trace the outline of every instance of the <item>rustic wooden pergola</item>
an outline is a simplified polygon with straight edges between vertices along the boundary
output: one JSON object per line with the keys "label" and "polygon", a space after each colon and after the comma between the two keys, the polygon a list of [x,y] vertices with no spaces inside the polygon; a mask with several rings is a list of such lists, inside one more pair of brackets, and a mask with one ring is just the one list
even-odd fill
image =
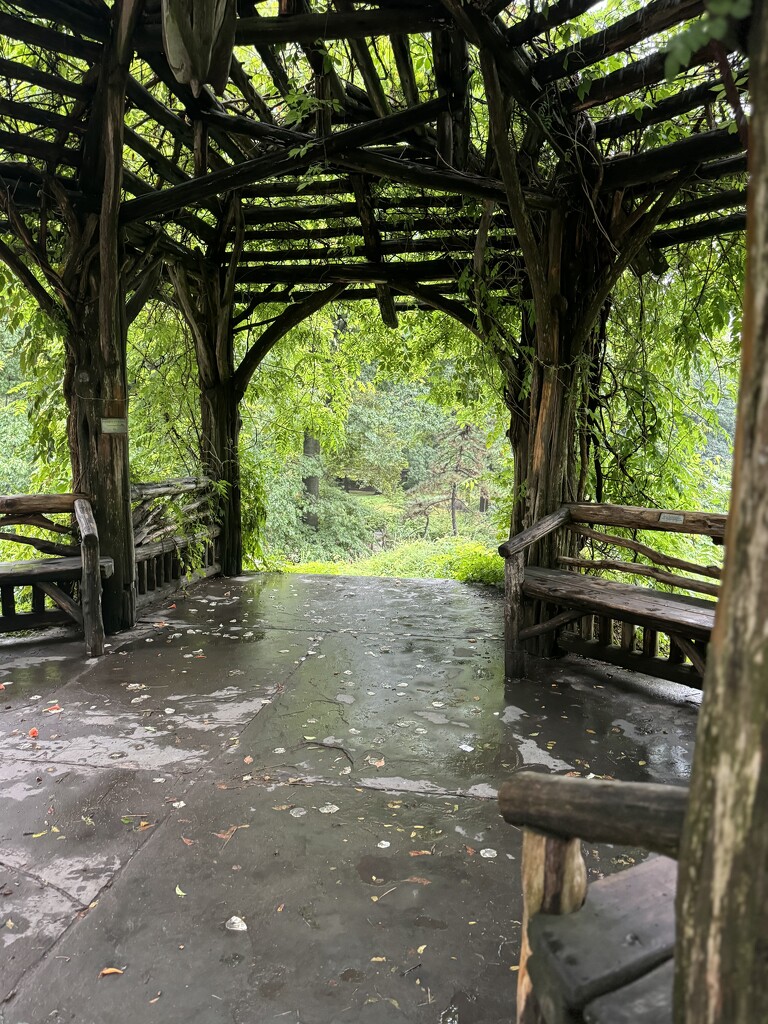
{"label": "rustic wooden pergola", "polygon": [[[600,344],[596,325],[618,277],[630,266],[638,273],[662,268],[664,248],[743,230],[746,174],[743,61],[738,29],[694,52],[670,87],[665,77],[666,39],[703,15],[703,0],[638,1],[597,32],[583,28],[595,0],[561,0],[541,10],[490,0],[335,2],[238,3],[233,60],[213,89],[177,81],[165,52],[158,0],[125,0],[110,7],[99,0],[3,0],[0,117],[0,256],[60,326],[66,341],[66,381],[74,487],[92,496],[104,552],[114,559],[115,574],[105,585],[106,629],[131,626],[135,611],[127,436],[126,328],[145,302],[170,287],[190,326],[199,366],[205,472],[229,485],[220,513],[223,570],[235,574],[241,563],[239,479],[237,464],[238,404],[262,358],[291,327],[343,293],[345,301],[374,299],[386,324],[395,328],[401,311],[430,307],[454,317],[493,351],[505,375],[519,485],[526,484],[514,528],[534,522],[574,495],[572,461],[565,457],[574,433],[574,395]],[[505,302],[529,310],[515,339],[505,334],[492,310]],[[264,321],[264,305],[280,311],[242,354],[234,342],[250,323]]]}
{"label": "rustic wooden pergola", "polygon": [[[596,0],[559,0],[540,8],[491,0],[286,0],[226,5],[221,47],[186,63],[164,45],[161,21],[176,4],[154,0],[0,0],[2,95],[0,99],[0,257],[62,330],[66,348],[65,381],[74,488],[92,496],[103,552],[115,562],[103,601],[108,630],[132,625],[135,614],[135,577],[127,435],[126,337],[128,325],[148,299],[171,295],[189,323],[199,369],[205,471],[227,485],[219,510],[224,572],[240,570],[238,404],[262,359],[291,328],[332,300],[374,300],[390,328],[410,309],[436,309],[455,318],[493,352],[504,375],[520,494],[513,531],[538,523],[566,501],[580,501],[574,461],[577,395],[599,358],[605,305],[624,270],[661,272],[666,248],[743,231],[746,223],[746,42],[751,22],[722,17],[716,34],[697,34],[671,84],[665,70],[669,37],[705,17],[703,0],[634,0],[589,22]],[[765,639],[758,609],[765,590],[765,248],[765,103],[756,85],[753,157],[763,162],[752,215],[743,394],[734,511],[728,526],[724,592],[712,643],[714,651],[682,857],[678,1020],[747,1024],[764,1015],[766,876]],[[760,2],[752,13],[753,74],[766,87],[766,15]],[[272,317],[244,352],[235,343],[243,327],[264,321],[264,305]],[[515,338],[495,312],[505,303],[522,310]]]}

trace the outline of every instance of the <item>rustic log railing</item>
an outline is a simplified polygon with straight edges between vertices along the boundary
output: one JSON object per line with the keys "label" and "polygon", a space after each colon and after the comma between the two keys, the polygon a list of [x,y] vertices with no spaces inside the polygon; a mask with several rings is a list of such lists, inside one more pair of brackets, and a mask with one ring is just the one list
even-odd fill
{"label": "rustic log railing", "polygon": [[[499,549],[506,562],[506,677],[518,678],[524,675],[526,654],[548,655],[569,651],[693,686],[702,685],[707,647],[713,625],[721,571],[719,555],[709,564],[668,554],[637,538],[644,530],[709,538],[716,545],[723,544],[727,517],[717,513],[689,512],[582,503],[566,505],[503,544]],[[638,585],[638,580],[658,585],[654,588]],[[669,639],[660,646],[660,635]],[[629,577],[631,584],[616,577]]]}
{"label": "rustic log railing", "polygon": [[[0,541],[31,547],[48,557],[0,563],[0,593],[1,597],[0,632],[16,632],[74,623],[83,630],[88,656],[102,656],[104,649],[104,630],[101,606],[101,580],[113,573],[112,559],[100,557],[98,533],[90,503],[85,495],[71,494],[0,496]],[[19,528],[35,532],[19,532]]]}
{"label": "rustic log railing", "polygon": [[140,483],[132,486],[134,541],[135,545],[137,608],[164,599],[191,581],[220,573],[219,542],[220,529],[212,520],[214,491],[207,478],[183,478],[159,483]]}
{"label": "rustic log railing", "polygon": [[[523,827],[523,931],[517,993],[517,1024],[660,1024],[671,1024],[676,866],[669,858],[677,858],[688,799],[687,787],[568,778],[521,771],[501,786],[498,799],[501,812],[507,823]],[[582,841],[636,846],[662,856],[587,887],[586,870],[581,848]]]}

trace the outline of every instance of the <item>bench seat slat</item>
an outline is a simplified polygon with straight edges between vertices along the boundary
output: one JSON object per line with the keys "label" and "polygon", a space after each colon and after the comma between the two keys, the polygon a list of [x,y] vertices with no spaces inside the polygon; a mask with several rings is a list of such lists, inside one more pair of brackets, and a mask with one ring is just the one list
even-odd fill
{"label": "bench seat slat", "polygon": [[667,594],[646,588],[573,572],[529,566],[524,571],[523,593],[528,596],[564,606],[590,611],[667,632],[672,628],[691,637],[708,640],[714,625],[716,605],[697,599],[688,599],[681,595]]}
{"label": "bench seat slat", "polygon": [[[80,557],[63,557],[61,558],[47,558],[5,563],[0,563],[0,584],[19,586],[29,585],[40,582],[52,582],[78,580],[82,575],[82,563]],[[112,558],[100,558],[100,565],[102,578],[110,577],[114,572],[114,563]]]}
{"label": "bench seat slat", "polygon": [[586,1006],[584,1012],[584,1024],[672,1024],[674,961],[670,959],[643,977],[595,1000]]}
{"label": "bench seat slat", "polygon": [[585,904],[578,912],[561,916],[538,914],[532,918],[528,930],[531,952],[528,968],[537,998],[544,1009],[548,1024],[570,1024],[581,1019],[580,1014],[586,1005],[601,996],[633,982],[672,957],[675,943],[674,909],[677,871],[677,862],[667,857],[654,857],[641,865],[590,884]]}

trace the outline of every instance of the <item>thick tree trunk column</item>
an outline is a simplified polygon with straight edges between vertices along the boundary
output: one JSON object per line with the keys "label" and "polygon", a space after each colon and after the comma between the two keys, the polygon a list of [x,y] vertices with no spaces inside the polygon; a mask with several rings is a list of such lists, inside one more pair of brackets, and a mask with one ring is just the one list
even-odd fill
{"label": "thick tree trunk column", "polygon": [[65,393],[69,403],[68,430],[75,490],[85,491],[91,497],[103,555],[114,558],[114,575],[104,582],[103,615],[107,633],[131,627],[135,624],[135,565],[129,477],[126,348],[127,324],[123,278],[121,272],[121,237],[119,221],[122,188],[125,93],[132,54],[132,34],[143,0],[123,0],[113,6],[110,38],[106,45],[87,133],[84,142],[80,183],[98,210],[98,224],[90,213],[81,236],[93,239],[98,248],[94,258],[83,252],[77,301],[70,327]]}
{"label": "thick tree trunk column", "polygon": [[109,633],[132,627],[136,617],[134,550],[128,452],[127,415],[128,411],[124,348],[120,344],[107,362],[102,346],[93,346],[93,338],[98,336],[95,324],[93,330],[85,328],[70,339],[69,352],[70,372],[68,432],[74,490],[91,496],[102,556],[113,558],[114,574],[103,581],[102,605],[105,630]]}
{"label": "thick tree trunk column", "polygon": [[[312,472],[303,478],[304,493],[309,500],[308,506],[303,516],[303,522],[311,528],[317,530],[319,525],[319,519],[317,509],[317,502],[319,498],[320,479],[313,465]],[[320,442],[305,430],[303,444],[303,454],[306,459],[317,460],[320,454]]]}
{"label": "thick tree trunk column", "polygon": [[220,543],[221,572],[226,576],[233,576],[242,573],[241,490],[239,456],[239,437],[241,426],[238,401],[231,381],[201,391],[201,424],[202,428],[201,453],[204,470],[209,477],[222,485],[218,498],[218,522],[221,528]]}
{"label": "thick tree trunk column", "polygon": [[754,8],[751,32],[751,85],[754,111],[750,127],[747,282],[745,292],[741,391],[739,400],[732,500],[728,526],[723,585],[707,661],[702,714],[699,724],[688,815],[681,854],[678,894],[678,934],[675,1020],[680,1024],[757,1024],[768,1020],[768,708],[768,473],[768,151],[768,8],[763,1]]}

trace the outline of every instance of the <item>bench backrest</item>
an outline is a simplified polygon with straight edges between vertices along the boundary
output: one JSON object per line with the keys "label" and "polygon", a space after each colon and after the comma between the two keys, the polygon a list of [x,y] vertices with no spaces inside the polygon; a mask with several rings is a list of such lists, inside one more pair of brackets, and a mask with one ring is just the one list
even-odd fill
{"label": "bench backrest", "polygon": [[[503,544],[499,550],[505,558],[519,557],[529,547],[555,531],[560,532],[557,561],[560,567],[591,574],[609,573],[612,577],[626,577],[634,582],[641,578],[672,589],[709,597],[718,597],[722,568],[722,552],[728,516],[718,513],[654,509],[604,504],[581,503],[566,505]],[[646,531],[662,534],[689,535],[684,558],[676,550],[665,551],[638,536]]]}
{"label": "bench backrest", "polygon": [[83,509],[88,504],[86,495],[70,494],[49,494],[0,496],[0,542],[14,547],[20,555],[23,550],[29,558],[31,549],[44,554],[67,557],[78,557],[81,552],[81,534],[78,519],[74,517],[77,502]]}
{"label": "bench backrest", "polygon": [[[695,511],[660,510],[625,506],[583,504],[568,505],[569,519],[564,525],[564,536],[558,561],[560,566],[591,574],[605,574],[635,582],[652,581],[674,591],[709,597],[719,596],[727,515]],[[678,541],[663,550],[663,535],[678,535]],[[662,543],[637,536],[647,531],[655,533]],[[681,551],[680,536],[688,535]]]}

